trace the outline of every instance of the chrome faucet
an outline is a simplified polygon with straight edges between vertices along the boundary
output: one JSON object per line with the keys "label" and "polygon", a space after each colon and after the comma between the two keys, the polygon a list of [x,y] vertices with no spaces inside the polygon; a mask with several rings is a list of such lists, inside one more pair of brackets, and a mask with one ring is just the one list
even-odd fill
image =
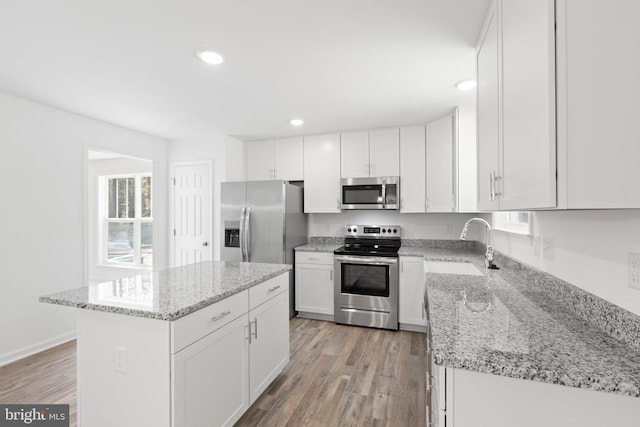
{"label": "chrome faucet", "polygon": [[491,227],[489,223],[485,220],[481,218],[476,218],[471,219],[466,222],[464,226],[460,236],[460,240],[466,240],[466,235],[468,231],[469,224],[476,221],[481,223],[486,226],[486,241],[485,264],[485,268],[495,269],[499,268],[493,264],[494,254],[494,250],[490,244],[491,240]]}

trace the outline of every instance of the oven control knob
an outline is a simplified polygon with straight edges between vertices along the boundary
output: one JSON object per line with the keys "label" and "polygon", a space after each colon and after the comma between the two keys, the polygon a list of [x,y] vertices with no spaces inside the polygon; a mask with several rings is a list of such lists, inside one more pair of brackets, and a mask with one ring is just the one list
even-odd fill
{"label": "oven control knob", "polygon": [[393,230],[389,229],[387,231],[388,233],[392,233],[390,232]]}
{"label": "oven control knob", "polygon": [[348,228],[347,231],[350,232],[351,232],[351,228]]}
{"label": "oven control knob", "polygon": [[387,231],[384,229],[382,229],[382,233],[385,233]]}
{"label": "oven control knob", "polygon": [[393,233],[397,233],[397,229],[393,229]]}
{"label": "oven control knob", "polygon": [[357,232],[357,229],[354,227],[352,230],[354,233]]}

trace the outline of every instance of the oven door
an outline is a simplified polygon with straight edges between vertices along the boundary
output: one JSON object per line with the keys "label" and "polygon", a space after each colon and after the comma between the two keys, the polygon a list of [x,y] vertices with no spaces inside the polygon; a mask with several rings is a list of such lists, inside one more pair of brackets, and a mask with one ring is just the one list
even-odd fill
{"label": "oven door", "polygon": [[364,326],[379,327],[390,329],[397,329],[398,300],[398,257],[377,257],[346,255],[336,255],[334,258],[335,262],[334,289],[334,320],[338,323],[355,324]]}

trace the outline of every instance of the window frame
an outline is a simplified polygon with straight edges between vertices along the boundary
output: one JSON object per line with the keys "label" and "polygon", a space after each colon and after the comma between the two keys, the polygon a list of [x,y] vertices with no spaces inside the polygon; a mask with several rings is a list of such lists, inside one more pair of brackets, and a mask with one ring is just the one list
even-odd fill
{"label": "window frame", "polygon": [[[141,173],[130,173],[103,175],[99,175],[99,188],[101,204],[99,207],[100,217],[99,222],[101,229],[98,233],[101,237],[99,262],[100,266],[123,268],[145,269],[150,270],[153,268],[153,239],[152,242],[152,260],[151,264],[144,264],[140,262],[142,255],[142,224],[153,224],[153,214],[154,210],[153,201],[153,175],[150,171]],[[112,179],[121,179],[124,178],[134,178],[134,218],[109,218],[109,181]],[[109,260],[108,236],[109,224],[113,223],[120,224],[133,224],[133,262],[122,262]],[[142,178],[150,178],[151,193],[149,202],[150,206],[150,217],[142,217]]]}
{"label": "window frame", "polygon": [[[532,213],[529,211],[500,211],[498,212],[493,212],[492,217],[493,229],[497,231],[526,236],[532,236]],[[527,222],[513,220],[513,215],[519,215],[524,213],[527,213]]]}

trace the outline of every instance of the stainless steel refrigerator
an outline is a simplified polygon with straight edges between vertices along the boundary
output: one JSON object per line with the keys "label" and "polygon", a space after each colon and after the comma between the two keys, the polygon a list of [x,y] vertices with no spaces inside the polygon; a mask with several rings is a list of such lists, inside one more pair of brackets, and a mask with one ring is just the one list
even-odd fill
{"label": "stainless steel refrigerator", "polygon": [[[221,260],[226,261],[274,263],[294,265],[294,247],[307,243],[307,218],[303,208],[303,188],[285,181],[250,181],[221,183]],[[290,276],[290,317],[295,316],[295,299],[294,272]]]}

